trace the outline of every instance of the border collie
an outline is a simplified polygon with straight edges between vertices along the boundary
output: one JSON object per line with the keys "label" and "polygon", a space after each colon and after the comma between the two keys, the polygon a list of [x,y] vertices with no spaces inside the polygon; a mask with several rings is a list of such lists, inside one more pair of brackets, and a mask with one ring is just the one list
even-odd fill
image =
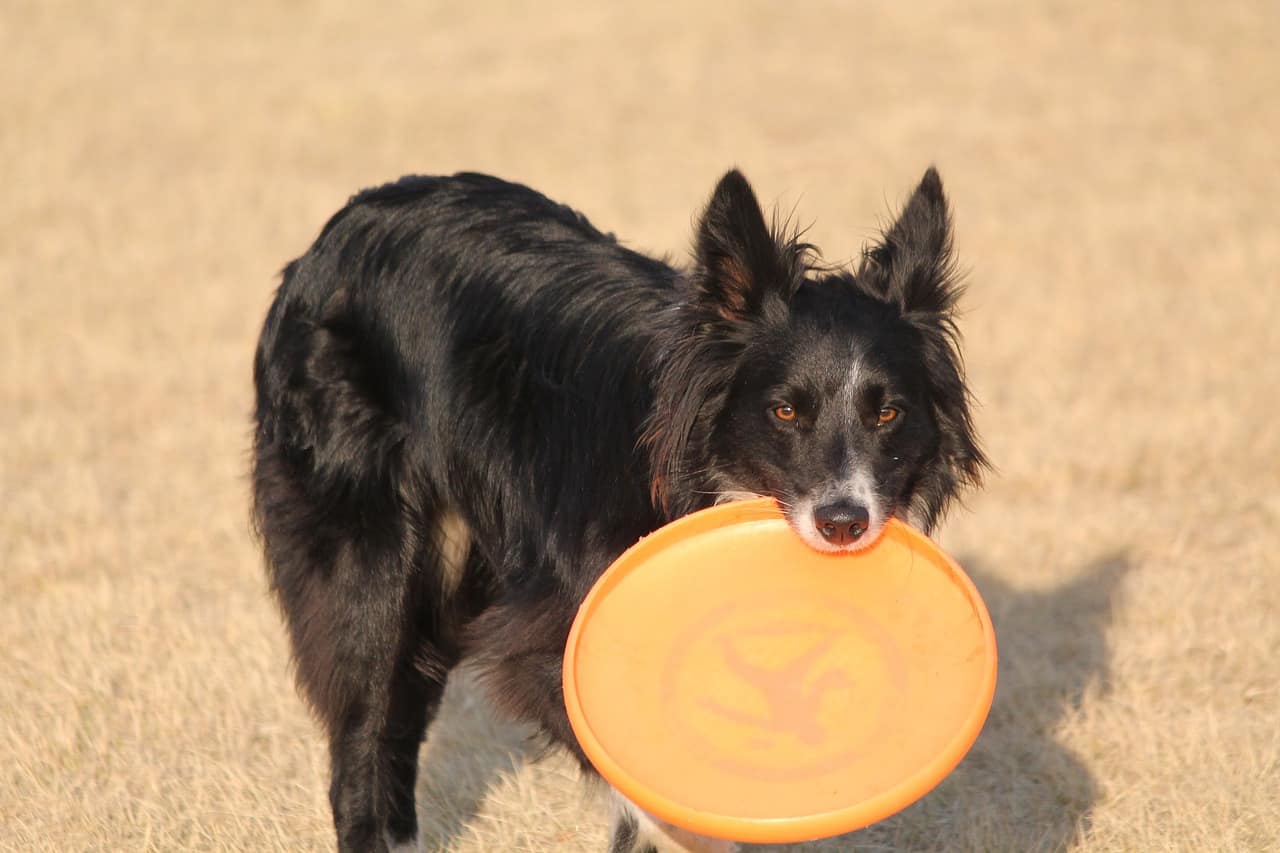
{"label": "border collie", "polygon": [[[311,249],[287,266],[262,331],[255,358],[254,513],[272,588],[286,618],[299,686],[327,731],[331,758],[330,800],[342,851],[401,850],[418,845],[414,793],[419,747],[453,668],[464,658],[477,665],[496,703],[567,749],[594,775],[569,726],[561,694],[561,658],[576,609],[597,577],[624,549],[663,524],[699,508],[746,496],[776,497],[796,535],[821,552],[850,552],[872,543],[888,517],[903,516],[928,531],[963,487],[977,484],[986,464],[973,427],[953,314],[957,291],[948,208],[938,174],[929,168],[897,219],[850,270],[820,264],[813,247],[765,218],[748,181],[736,170],[721,178],[696,227],[694,258],[687,269],[635,253],[570,209],[524,186],[477,174],[408,178],[358,194],[327,222]],[[649,850],[697,841],[622,802],[614,827],[611,851]]]}

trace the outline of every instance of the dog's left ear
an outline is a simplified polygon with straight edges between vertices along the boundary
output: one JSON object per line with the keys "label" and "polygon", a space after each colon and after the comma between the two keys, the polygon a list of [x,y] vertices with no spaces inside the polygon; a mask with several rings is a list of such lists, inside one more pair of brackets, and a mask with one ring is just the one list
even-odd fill
{"label": "dog's left ear", "polygon": [[762,210],[748,181],[738,170],[731,170],[721,178],[699,223],[696,244],[697,272],[695,278],[697,300],[725,320],[740,321],[765,311],[771,299],[789,300],[803,276],[805,253],[808,247],[794,240],[782,238],[766,224]]}
{"label": "dog's left ear", "polygon": [[949,209],[938,171],[930,166],[896,221],[885,233],[880,243],[866,252],[857,275],[874,289],[897,303],[906,312],[948,313],[953,307],[958,294],[952,251],[952,233]]}
{"label": "dog's left ear", "polygon": [[949,211],[938,172],[932,167],[928,169],[898,218],[885,234],[880,244],[866,253],[857,274],[858,280],[900,307],[908,321],[920,334],[921,356],[927,364],[933,413],[941,434],[938,465],[933,467],[919,482],[914,500],[925,529],[931,529],[963,487],[978,485],[990,464],[980,445],[974,427],[953,312],[960,293],[952,253],[952,232]]}

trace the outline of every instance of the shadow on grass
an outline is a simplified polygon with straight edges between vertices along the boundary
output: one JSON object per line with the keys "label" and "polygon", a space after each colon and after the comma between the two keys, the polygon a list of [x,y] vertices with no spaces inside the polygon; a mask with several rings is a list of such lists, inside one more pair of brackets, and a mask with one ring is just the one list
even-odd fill
{"label": "shadow on grass", "polygon": [[[980,590],[993,618],[1000,650],[999,682],[985,730],[961,765],[929,795],[902,812],[870,828],[837,838],[797,845],[748,846],[755,853],[849,853],[853,851],[1066,851],[1087,834],[1100,791],[1090,769],[1058,739],[1059,728],[1080,705],[1088,691],[1109,689],[1110,651],[1106,641],[1118,589],[1131,565],[1125,554],[1106,555],[1077,571],[1071,581],[1049,590],[1022,591],[1011,587],[973,557],[960,560]],[[514,772],[532,753],[528,733],[497,721],[465,668],[454,677],[421,756],[417,797],[423,850],[445,850],[465,834],[491,786],[503,775]]]}
{"label": "shadow on grass", "polygon": [[1066,851],[1088,834],[1092,813],[1101,792],[1089,768],[1057,738],[1059,726],[1079,707],[1088,690],[1109,690],[1110,656],[1107,639],[1118,589],[1131,565],[1125,554],[1110,554],[1075,572],[1074,579],[1059,587],[1038,591],[1019,591],[984,569],[979,558],[960,558],[986,601],[996,629],[1000,660],[997,691],[985,729],[964,761],[938,788],[898,815],[860,832],[809,844],[748,847],[755,853],[845,853],[849,851]]}

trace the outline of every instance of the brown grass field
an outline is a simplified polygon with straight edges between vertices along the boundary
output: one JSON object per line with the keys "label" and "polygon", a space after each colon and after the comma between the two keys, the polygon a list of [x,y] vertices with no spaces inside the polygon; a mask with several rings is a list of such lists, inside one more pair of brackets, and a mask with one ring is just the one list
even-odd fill
{"label": "brown grass field", "polygon": [[[0,14],[0,809],[0,848],[14,850],[295,850],[331,848],[323,742],[291,684],[284,638],[249,530],[246,479],[252,345],[281,268],[353,190],[410,172],[494,171],[568,201],[639,248],[686,256],[692,216],[726,166],[741,165],[765,199],[797,214],[831,261],[853,258],[931,161],[939,166],[955,206],[958,251],[971,283],[962,323],[981,430],[999,469],[939,536],[975,578],[993,613],[1002,650],[999,690],[986,729],[961,767],[920,803],[859,834],[790,849],[809,851],[1280,851],[1280,161],[1280,10],[1274,2],[1008,2],[645,4],[340,3],[9,0]],[[419,805],[427,848],[455,851],[602,851],[605,816],[562,755],[536,760],[519,731],[493,718],[467,678],[457,680],[424,755]]]}

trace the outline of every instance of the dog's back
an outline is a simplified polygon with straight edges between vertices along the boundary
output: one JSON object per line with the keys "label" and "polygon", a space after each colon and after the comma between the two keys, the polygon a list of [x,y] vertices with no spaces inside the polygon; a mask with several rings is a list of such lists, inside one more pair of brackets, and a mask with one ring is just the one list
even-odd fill
{"label": "dog's back", "polygon": [[[331,733],[334,761],[331,796],[343,848],[361,849],[380,842],[366,821],[346,818],[388,810],[391,841],[413,836],[412,781],[418,743],[450,670],[464,651],[490,658],[501,696],[522,716],[556,720],[555,698],[502,663],[513,649],[534,666],[557,666],[567,619],[594,575],[574,569],[595,566],[659,524],[649,498],[648,466],[636,450],[653,395],[654,334],[671,308],[673,270],[627,250],[571,210],[521,186],[475,174],[449,178],[411,178],[360,194],[330,220],[308,253],[289,265],[263,329],[255,362],[256,420],[254,471],[255,518],[264,543],[270,581],[288,620],[300,685]],[[564,602],[560,607],[530,607],[552,588]],[[386,731],[395,732],[401,746],[378,756]],[[358,769],[371,762],[386,765],[370,775]]]}
{"label": "dog's back", "polygon": [[[259,466],[267,455],[326,516],[349,516],[376,530],[422,501],[448,506],[495,534],[476,546],[495,567],[534,559],[549,531],[563,533],[559,547],[570,548],[600,523],[599,513],[612,507],[649,520],[648,475],[636,454],[640,430],[652,404],[655,336],[671,310],[673,269],[621,247],[573,211],[523,187],[476,174],[447,178],[412,178],[361,194],[329,221],[309,253],[289,265],[263,330],[255,363]],[[627,473],[627,479],[611,478],[608,507],[595,494],[601,472]]]}

